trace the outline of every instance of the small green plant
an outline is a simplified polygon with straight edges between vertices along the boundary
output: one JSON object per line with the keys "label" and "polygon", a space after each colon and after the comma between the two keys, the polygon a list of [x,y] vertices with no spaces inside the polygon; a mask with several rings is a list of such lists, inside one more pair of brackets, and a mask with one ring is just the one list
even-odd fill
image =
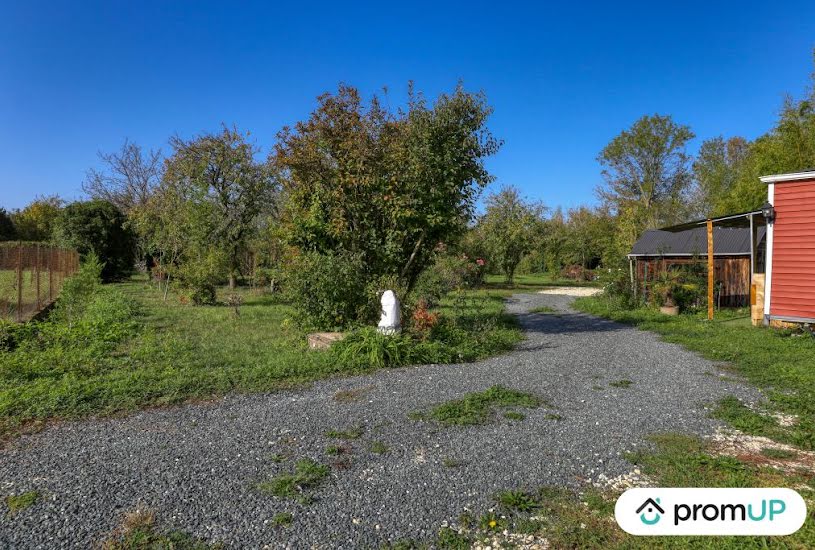
{"label": "small green plant", "polygon": [[281,463],[285,461],[286,461],[287,457],[285,455],[281,454],[274,454],[269,458],[275,463]]}
{"label": "small green plant", "polygon": [[629,388],[634,382],[630,380],[626,379],[622,379],[617,381],[611,382],[610,381],[609,386],[617,388]]}
{"label": "small green plant", "polygon": [[460,533],[455,530],[448,527],[443,527],[439,532],[436,539],[436,543],[435,547],[444,550],[469,550],[475,541],[471,535]]}
{"label": "small green plant", "polygon": [[548,413],[543,417],[548,420],[560,421],[564,420],[564,417],[558,414],[552,413]]}
{"label": "small green plant", "polygon": [[496,495],[497,502],[506,508],[516,511],[525,512],[530,512],[539,506],[538,503],[534,497],[528,493],[520,490],[507,490]]}
{"label": "small green plant", "polygon": [[326,454],[330,455],[331,456],[338,456],[344,452],[345,452],[345,448],[337,445],[331,445],[326,448]]}
{"label": "small green plant", "polygon": [[440,423],[448,425],[472,425],[487,422],[494,413],[494,409],[498,408],[515,407],[534,408],[539,407],[542,403],[541,399],[529,393],[509,389],[496,385],[482,392],[476,392],[465,395],[462,399],[451,401],[437,406],[431,410],[429,416]]}
{"label": "small green plant", "polygon": [[557,310],[549,306],[544,305],[544,306],[537,307],[530,310],[531,313],[550,314],[557,313]]}
{"label": "small green plant", "polygon": [[155,511],[148,509],[140,508],[125,514],[122,525],[114,531],[108,539],[102,542],[100,546],[105,550],[179,549],[190,550],[223,550],[223,544],[209,544],[182,531],[161,531],[156,528]]}
{"label": "small green plant", "polygon": [[464,463],[463,461],[449,457],[444,457],[442,460],[442,466],[449,468],[455,468],[463,465]]}
{"label": "small green plant", "polygon": [[494,513],[490,512],[481,516],[479,520],[479,526],[482,530],[495,532],[502,531],[507,525],[506,519]]}
{"label": "small green plant", "polygon": [[325,432],[325,436],[331,438],[348,440],[352,440],[360,438],[364,433],[364,427],[359,426],[345,430],[329,430]]}
{"label": "small green plant", "polygon": [[382,334],[374,327],[365,327],[351,333],[342,340],[332,346],[331,351],[341,364],[351,366],[362,369],[392,367],[404,365],[410,361],[411,351],[414,345],[409,336],[404,334],[390,335]]}
{"label": "small green plant", "polygon": [[274,526],[287,527],[291,525],[293,521],[293,515],[289,512],[282,512],[275,515],[272,519],[272,523]]}
{"label": "small green plant", "polygon": [[370,445],[370,452],[377,454],[385,454],[389,451],[389,447],[384,443],[380,441],[373,441]]}
{"label": "small green plant", "polygon": [[761,454],[768,458],[778,460],[787,460],[796,458],[797,454],[795,452],[785,449],[776,448],[770,447],[766,447],[761,450]]}
{"label": "small green plant", "polygon": [[329,474],[329,468],[310,459],[303,459],[296,462],[294,473],[287,473],[281,474],[272,479],[257,484],[256,488],[264,493],[268,493],[281,498],[308,498],[307,491],[320,485]]}
{"label": "small green plant", "polygon": [[520,421],[525,419],[526,417],[525,415],[516,411],[508,411],[504,413],[504,417],[508,419],[513,420]]}
{"label": "small green plant", "polygon": [[34,505],[39,500],[40,496],[39,492],[35,491],[31,491],[16,495],[10,495],[6,497],[6,503],[9,513],[13,515],[18,512]]}

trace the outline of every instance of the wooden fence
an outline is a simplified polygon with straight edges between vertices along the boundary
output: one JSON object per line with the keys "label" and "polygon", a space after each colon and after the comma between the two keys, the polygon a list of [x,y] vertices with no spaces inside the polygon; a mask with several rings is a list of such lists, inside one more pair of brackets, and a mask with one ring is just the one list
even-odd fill
{"label": "wooden fence", "polygon": [[65,249],[39,243],[4,242],[0,244],[0,319],[23,321],[28,320],[56,299],[62,287],[63,281],[79,269],[79,255],[75,250]]}

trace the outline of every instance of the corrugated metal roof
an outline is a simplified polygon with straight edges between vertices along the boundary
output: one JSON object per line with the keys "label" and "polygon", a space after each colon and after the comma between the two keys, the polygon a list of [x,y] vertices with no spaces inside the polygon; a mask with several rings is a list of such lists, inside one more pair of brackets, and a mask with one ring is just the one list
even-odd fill
{"label": "corrugated metal roof", "polygon": [[[697,255],[701,256],[707,254],[707,238],[706,227],[699,227],[678,232],[672,232],[660,230],[647,230],[634,245],[631,252],[632,255],[660,256],[681,255]],[[714,227],[714,255],[750,255],[750,229],[746,227]],[[757,231],[759,243],[764,238],[765,226],[759,226]]]}

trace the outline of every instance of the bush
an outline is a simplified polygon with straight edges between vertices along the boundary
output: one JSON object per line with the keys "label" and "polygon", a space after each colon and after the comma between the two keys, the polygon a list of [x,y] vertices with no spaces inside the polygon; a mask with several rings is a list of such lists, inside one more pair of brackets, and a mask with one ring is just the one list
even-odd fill
{"label": "bush", "polygon": [[593,270],[584,267],[578,264],[573,264],[562,269],[560,275],[564,278],[579,281],[590,281],[595,279],[595,274]]}
{"label": "bush", "polygon": [[102,200],[94,200],[85,202],[75,202],[62,209],[54,224],[54,238],[61,245],[76,249],[84,259],[94,253],[103,263],[102,278],[106,281],[117,280],[130,274],[134,266],[134,239],[132,233],[125,228],[126,218],[113,204]]}
{"label": "bush", "polygon": [[485,265],[482,260],[473,260],[465,255],[446,255],[438,258],[435,263],[420,274],[414,287],[412,294],[416,302],[423,301],[430,307],[437,305],[441,299],[451,291],[476,287],[482,283]]}
{"label": "bush", "polygon": [[363,323],[371,323],[378,319],[379,303],[368,280],[364,263],[360,255],[348,253],[330,254],[321,254],[313,252],[304,254],[295,260],[286,275],[285,289],[288,299],[295,309],[295,321],[304,329],[329,330],[336,330]]}
{"label": "bush", "polygon": [[56,315],[72,326],[75,320],[82,315],[89,303],[91,298],[101,285],[101,277],[105,267],[94,253],[89,252],[77,273],[65,280],[60,293],[57,303]]}
{"label": "bush", "polygon": [[223,273],[221,259],[217,253],[209,253],[199,258],[191,259],[182,264],[177,270],[178,277],[185,290],[185,297],[195,306],[216,304],[216,287],[221,280],[219,273]]}
{"label": "bush", "polygon": [[407,334],[387,335],[382,334],[374,327],[365,327],[351,333],[347,337],[333,345],[331,349],[340,364],[357,369],[380,368],[405,365],[411,363],[411,353],[413,346],[412,339]]}

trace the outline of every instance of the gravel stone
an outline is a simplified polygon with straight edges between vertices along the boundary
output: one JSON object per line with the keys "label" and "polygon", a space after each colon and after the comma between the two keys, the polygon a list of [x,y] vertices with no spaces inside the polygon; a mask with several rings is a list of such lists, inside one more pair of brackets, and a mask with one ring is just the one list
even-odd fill
{"label": "gravel stone", "polygon": [[[181,530],[231,548],[377,547],[403,538],[431,540],[445,522],[453,526],[466,509],[479,513],[494,505],[493,495],[501,490],[549,485],[575,487],[629,473],[633,466],[624,459],[625,452],[647,445],[645,435],[669,431],[711,435],[721,424],[708,417],[710,403],[730,394],[752,404],[761,398],[759,391],[733,380],[710,375],[717,365],[647,332],[572,311],[570,295],[515,295],[507,301],[507,310],[518,315],[527,337],[512,353],[471,364],[421,366],[384,370],[369,375],[320,381],[304,389],[267,394],[231,395],[217,402],[143,411],[124,417],[56,423],[40,433],[20,437],[0,453],[0,496],[38,490],[42,498],[34,505],[0,522],[0,548],[89,548],[120,524],[123,514],[141,505],[154,509],[160,527]],[[494,423],[450,428],[408,418],[408,414],[498,384],[535,394],[553,405],[524,411],[525,421],[511,421],[496,415]],[[253,488],[257,482],[293,469],[295,460],[308,457],[331,466],[331,477],[311,493],[314,501],[307,505],[264,494]],[[328,456],[326,430],[364,428],[361,438],[342,442],[352,451],[339,457]],[[273,526],[272,518],[283,511],[293,514],[292,527]],[[334,400],[335,391],[361,389],[358,400]],[[371,453],[368,446],[376,439],[390,448],[386,454]],[[559,310],[558,314],[531,314],[528,310],[545,305]],[[612,388],[608,383],[623,379],[634,381],[628,388]]]}

